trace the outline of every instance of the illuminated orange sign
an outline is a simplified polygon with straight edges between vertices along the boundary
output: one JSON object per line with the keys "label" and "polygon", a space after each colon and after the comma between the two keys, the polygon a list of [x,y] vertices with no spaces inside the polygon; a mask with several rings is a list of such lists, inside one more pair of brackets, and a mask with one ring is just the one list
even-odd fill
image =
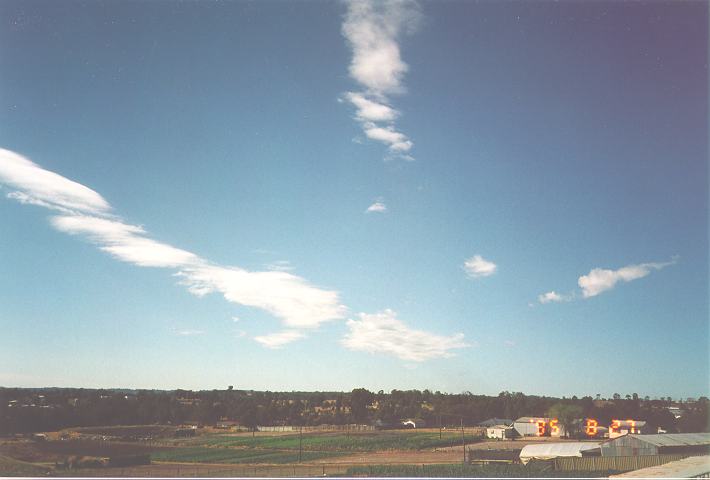
{"label": "illuminated orange sign", "polygon": [[543,421],[538,421],[536,422],[538,431],[537,434],[539,436],[543,436],[545,432],[545,422]]}
{"label": "illuminated orange sign", "polygon": [[633,420],[627,420],[628,423],[630,427],[630,433],[636,433],[636,430],[635,425],[636,427],[636,422]]}
{"label": "illuminated orange sign", "polygon": [[551,435],[556,436],[560,435],[559,434],[558,419],[554,419],[550,420],[549,424],[551,431]]}
{"label": "illuminated orange sign", "polygon": [[619,433],[620,431],[621,422],[618,420],[612,420],[612,424],[610,426],[610,434],[613,433]]}
{"label": "illuminated orange sign", "polygon": [[587,436],[593,437],[597,435],[598,431],[598,424],[597,420],[593,419],[587,419],[585,428],[585,432]]}

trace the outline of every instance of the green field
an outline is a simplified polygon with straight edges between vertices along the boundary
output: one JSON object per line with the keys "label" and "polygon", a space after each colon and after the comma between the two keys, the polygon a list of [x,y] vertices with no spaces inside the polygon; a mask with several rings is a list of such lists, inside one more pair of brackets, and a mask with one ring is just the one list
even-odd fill
{"label": "green field", "polygon": [[[284,451],[261,449],[251,449],[196,447],[191,448],[178,448],[156,452],[151,455],[152,461],[208,463],[225,463],[229,464],[244,463],[256,464],[256,463],[279,464],[299,462],[299,451],[288,450]],[[342,455],[345,453],[304,451],[301,456],[301,461],[309,461]]]}
{"label": "green field", "polygon": [[[380,432],[351,434],[347,435],[343,433],[327,434],[304,434],[302,438],[302,447],[304,451],[355,452],[366,452],[388,450],[419,450],[461,445],[461,435],[454,432],[443,433],[440,440],[438,432],[399,432]],[[260,449],[299,450],[299,435],[290,434],[282,436],[258,437],[219,435],[210,436],[205,438],[198,438],[191,442],[197,445],[228,447],[238,447]],[[466,436],[466,443],[470,444],[480,441],[480,437],[474,436]]]}

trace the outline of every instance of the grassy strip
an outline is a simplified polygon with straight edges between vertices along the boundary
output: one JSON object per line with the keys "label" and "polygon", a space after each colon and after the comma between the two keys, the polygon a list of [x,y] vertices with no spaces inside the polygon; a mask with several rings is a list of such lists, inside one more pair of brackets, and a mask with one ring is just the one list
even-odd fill
{"label": "grassy strip", "polygon": [[[341,434],[330,435],[316,434],[303,435],[301,447],[305,450],[330,451],[370,451],[393,450],[418,450],[457,445],[461,445],[461,436],[452,432],[446,432],[440,440],[438,433],[427,432],[423,433],[388,433],[342,435]],[[299,450],[299,435],[289,435],[269,437],[239,437],[216,435],[197,440],[201,444],[209,446],[236,447],[290,450]],[[480,437],[466,436],[466,443],[471,444],[480,441]]]}
{"label": "grassy strip", "polygon": [[47,467],[26,462],[19,461],[5,456],[0,456],[0,476],[4,477],[17,476],[29,477],[46,476],[51,472],[51,469]]}
{"label": "grassy strip", "polygon": [[[226,463],[230,464],[249,463],[258,463],[281,464],[298,462],[299,458],[298,452],[286,451],[276,451],[252,449],[241,449],[195,447],[193,448],[179,448],[151,453],[151,458],[156,461],[207,463]],[[307,461],[340,455],[334,452],[320,452],[304,451],[301,460]]]}
{"label": "grassy strip", "polygon": [[555,471],[548,465],[529,464],[528,466],[518,464],[490,465],[435,464],[433,465],[374,465],[349,467],[343,476],[348,477],[358,476],[377,477],[453,477],[484,478],[488,477],[499,478],[529,478],[533,477],[556,478],[593,478],[604,477],[617,472]]}

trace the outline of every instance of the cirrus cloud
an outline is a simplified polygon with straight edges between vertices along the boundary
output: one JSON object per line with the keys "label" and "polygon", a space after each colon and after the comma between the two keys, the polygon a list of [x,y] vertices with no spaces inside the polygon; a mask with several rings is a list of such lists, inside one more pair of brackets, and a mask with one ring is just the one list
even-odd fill
{"label": "cirrus cloud", "polygon": [[[173,269],[190,293],[200,296],[215,292],[220,293],[229,302],[264,310],[278,318],[286,327],[315,328],[326,321],[344,318],[346,309],[340,302],[337,292],[313,286],[303,278],[283,271],[250,271],[234,266],[221,266],[190,252],[150,238],[143,227],[125,222],[112,213],[111,205],[92,189],[42,168],[31,161],[12,151],[0,149],[0,183],[18,190],[7,196],[22,203],[40,206],[62,213],[50,218],[51,225],[58,231],[84,238],[114,258],[137,266]],[[292,339],[301,338],[291,335]]]}
{"label": "cirrus cloud", "polygon": [[341,341],[347,349],[392,355],[402,360],[419,362],[435,358],[446,358],[455,355],[450,351],[471,346],[464,342],[464,336],[461,332],[450,336],[441,336],[426,331],[413,329],[397,318],[397,314],[393,310],[387,309],[374,314],[359,313],[359,320],[347,320],[349,331]]}
{"label": "cirrus cloud", "polygon": [[582,291],[583,298],[590,298],[613,288],[620,282],[628,282],[648,276],[654,270],[660,270],[670,265],[675,264],[675,260],[668,262],[655,262],[632,265],[630,265],[614,270],[599,268],[594,268],[586,275],[580,276],[578,280],[578,284]]}

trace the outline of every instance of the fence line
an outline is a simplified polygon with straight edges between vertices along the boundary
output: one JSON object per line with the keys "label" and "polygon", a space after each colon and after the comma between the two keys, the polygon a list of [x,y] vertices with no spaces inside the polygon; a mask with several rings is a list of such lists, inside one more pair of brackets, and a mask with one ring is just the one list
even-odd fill
{"label": "fence line", "polygon": [[562,457],[554,459],[554,470],[571,471],[606,471],[610,470],[619,471],[629,471],[656,466],[688,457],[690,455],[684,454],[665,454],[661,455],[623,456],[603,457]]}

